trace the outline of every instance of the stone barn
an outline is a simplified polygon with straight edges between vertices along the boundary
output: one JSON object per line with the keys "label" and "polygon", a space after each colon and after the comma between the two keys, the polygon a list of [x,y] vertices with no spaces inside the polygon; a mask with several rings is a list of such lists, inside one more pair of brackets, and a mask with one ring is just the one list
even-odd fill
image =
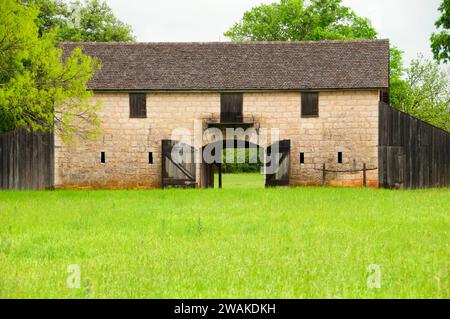
{"label": "stone barn", "polygon": [[[298,185],[321,185],[323,163],[331,170],[361,170],[363,163],[369,168],[378,168],[378,123],[380,98],[389,88],[389,42],[385,40],[369,41],[273,42],[235,44],[224,43],[68,43],[63,46],[66,52],[81,45],[84,53],[99,59],[103,68],[88,85],[95,94],[94,100],[101,102],[103,108],[100,114],[104,135],[95,142],[81,142],[77,145],[65,145],[57,140],[55,152],[55,183],[56,187],[129,188],[155,188],[163,186],[163,180],[171,177],[164,162],[163,144],[172,142],[174,130],[184,128],[188,132],[194,132],[196,124],[204,129],[214,126],[224,129],[231,127],[279,130],[279,140],[283,142],[290,155],[283,160],[290,162],[283,166],[286,171],[279,184]],[[181,184],[200,187],[208,185],[201,164],[196,163],[176,178]],[[327,183],[338,186],[357,186],[362,184],[361,171],[352,173],[327,173]],[[379,185],[378,170],[367,171],[367,185],[375,187]],[[191,140],[192,151],[202,148],[206,142]],[[266,148],[270,145],[258,145]]]}
{"label": "stone barn", "polygon": [[[114,189],[137,188],[157,188],[169,186],[212,187],[214,165],[220,167],[220,163],[205,161],[202,155],[212,145],[231,147],[255,147],[280,168],[275,172],[264,171],[267,186],[305,186],[314,185],[386,187],[391,188],[414,188],[450,185],[450,141],[449,134],[391,108],[389,104],[389,40],[384,40],[355,41],[216,43],[66,43],[62,45],[66,54],[80,45],[84,53],[101,60],[102,68],[89,83],[89,89],[94,92],[93,102],[100,102],[102,106],[99,116],[102,122],[102,136],[94,141],[81,140],[75,144],[65,144],[55,135],[54,152],[48,161],[53,173],[52,184],[57,188],[97,188]],[[204,133],[212,129],[217,133],[224,133],[233,128],[243,135],[214,134],[207,140]],[[182,161],[172,158],[174,151],[182,154]],[[256,134],[256,139],[247,135],[250,131]]]}

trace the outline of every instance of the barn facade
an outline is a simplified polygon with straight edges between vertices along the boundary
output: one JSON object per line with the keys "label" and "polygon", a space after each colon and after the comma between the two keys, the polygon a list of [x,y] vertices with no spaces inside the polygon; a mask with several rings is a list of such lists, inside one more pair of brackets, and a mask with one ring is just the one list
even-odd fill
{"label": "barn facade", "polygon": [[[388,105],[389,79],[389,42],[385,40],[360,41],[272,42],[232,44],[228,43],[66,43],[63,50],[67,53],[80,45],[84,53],[99,59],[103,67],[88,85],[94,93],[93,102],[100,102],[102,106],[99,116],[102,122],[102,133],[100,139],[68,144],[55,136],[52,182],[56,188],[100,188],[104,189],[155,188],[170,186],[197,187],[212,187],[213,167],[221,164],[207,162],[202,158],[203,151],[213,145],[255,147],[280,166],[276,172],[264,171],[267,186],[301,186],[318,185],[405,188],[449,186],[449,134],[429,126],[417,133],[412,126],[423,122],[410,118],[404,118]],[[420,134],[428,134],[427,146],[435,152],[418,166],[409,165],[413,157],[409,140],[402,138],[406,133],[412,141]],[[176,162],[171,155],[179,145],[183,145],[184,158],[192,161]],[[218,134],[206,139],[204,133],[211,129]],[[227,129],[238,129],[236,135],[226,136]],[[397,124],[403,128],[402,132],[396,130]],[[249,132],[256,133],[256,138],[249,136]]]}
{"label": "barn facade", "polygon": [[[55,186],[60,187],[129,188],[151,188],[163,186],[172,182],[199,187],[209,185],[206,165],[186,166],[186,172],[167,172],[170,154],[163,154],[163,141],[174,141],[174,131],[184,129],[184,137],[195,152],[205,146],[205,141],[192,138],[199,126],[203,131],[214,126],[224,131],[229,127],[271,132],[278,129],[278,139],[289,145],[289,156],[281,164],[285,171],[275,184],[314,185],[322,183],[322,172],[318,170],[325,162],[329,169],[361,169],[363,163],[372,168],[378,167],[378,108],[381,91],[388,89],[388,70],[389,42],[381,41],[351,41],[247,43],[242,44],[222,43],[154,43],[108,44],[88,43],[82,44],[84,53],[98,58],[104,66],[89,85],[95,93],[94,101],[99,101],[103,107],[100,116],[105,134],[96,142],[83,142],[75,146],[65,145],[57,140],[55,152]],[[349,173],[328,173],[327,180],[330,185],[355,186],[362,183],[361,172]],[[368,171],[367,185],[378,187],[378,171]],[[254,143],[265,149],[277,141],[257,141]],[[65,44],[65,50],[69,51],[80,44]]]}

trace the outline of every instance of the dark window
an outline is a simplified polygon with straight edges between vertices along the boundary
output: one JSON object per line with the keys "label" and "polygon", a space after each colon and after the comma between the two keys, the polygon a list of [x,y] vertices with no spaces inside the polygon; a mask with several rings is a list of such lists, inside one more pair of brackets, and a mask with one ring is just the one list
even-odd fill
{"label": "dark window", "polygon": [[315,93],[308,92],[308,93],[303,92],[305,93],[302,93],[301,104],[301,113],[302,117],[318,117],[319,115],[319,93],[315,92]]}
{"label": "dark window", "polygon": [[221,123],[242,123],[243,119],[243,93],[221,93]]}
{"label": "dark window", "polygon": [[129,94],[130,112],[130,118],[145,118],[147,117],[146,106],[146,94],[138,93],[131,93],[133,94]]}
{"label": "dark window", "polygon": [[338,152],[338,163],[341,164],[343,163],[343,153],[342,152]]}
{"label": "dark window", "polygon": [[304,154],[302,151],[300,154],[300,163],[303,164],[304,164]]}
{"label": "dark window", "polygon": [[101,163],[106,163],[106,157],[105,152],[101,152]]}
{"label": "dark window", "polygon": [[151,152],[149,152],[149,156],[148,160],[149,164],[153,164],[153,153]]}

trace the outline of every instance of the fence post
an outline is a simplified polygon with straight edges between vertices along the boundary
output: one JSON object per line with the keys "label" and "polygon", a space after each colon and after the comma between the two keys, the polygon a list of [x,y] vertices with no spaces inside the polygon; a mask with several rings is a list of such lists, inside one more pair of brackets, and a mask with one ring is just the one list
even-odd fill
{"label": "fence post", "polygon": [[363,163],[363,188],[366,188],[367,184],[366,171],[366,163]]}
{"label": "fence post", "polygon": [[218,165],[219,176],[218,177],[219,179],[218,184],[220,190],[222,187],[222,165],[220,162]]}
{"label": "fence post", "polygon": [[325,187],[326,187],[326,165],[324,162],[323,167],[322,173],[323,171],[322,178],[322,186]]}

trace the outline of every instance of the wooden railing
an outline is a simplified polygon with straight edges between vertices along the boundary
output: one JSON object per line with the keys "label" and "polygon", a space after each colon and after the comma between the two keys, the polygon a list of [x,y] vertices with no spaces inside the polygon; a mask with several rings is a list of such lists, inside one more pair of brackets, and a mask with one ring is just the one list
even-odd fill
{"label": "wooden railing", "polygon": [[322,186],[326,188],[326,174],[329,173],[356,173],[361,172],[363,173],[362,180],[363,187],[366,188],[367,186],[367,171],[371,171],[379,169],[377,168],[367,168],[366,163],[363,163],[363,168],[361,169],[341,170],[334,170],[326,169],[326,164],[324,163],[322,167],[322,169],[314,169],[322,172]]}

